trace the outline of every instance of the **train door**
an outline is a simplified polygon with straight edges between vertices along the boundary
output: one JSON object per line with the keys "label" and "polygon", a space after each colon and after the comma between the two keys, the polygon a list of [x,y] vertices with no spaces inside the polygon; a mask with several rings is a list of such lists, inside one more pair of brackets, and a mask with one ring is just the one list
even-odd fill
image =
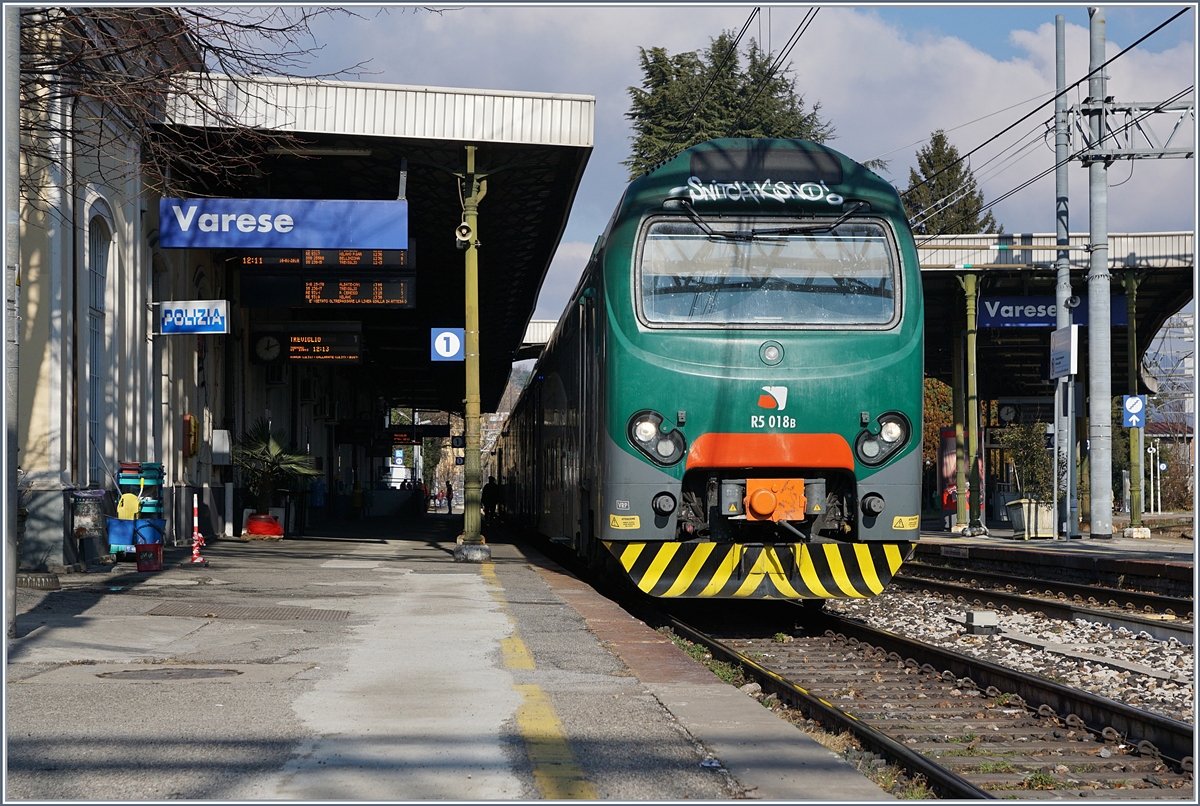
{"label": "train door", "polygon": [[578,488],[578,536],[576,551],[587,558],[594,552],[595,526],[594,494],[598,484],[596,461],[596,418],[598,409],[597,380],[596,305],[594,289],[588,287],[580,298],[578,308],[579,323],[578,356],[579,409],[578,414],[579,473]]}

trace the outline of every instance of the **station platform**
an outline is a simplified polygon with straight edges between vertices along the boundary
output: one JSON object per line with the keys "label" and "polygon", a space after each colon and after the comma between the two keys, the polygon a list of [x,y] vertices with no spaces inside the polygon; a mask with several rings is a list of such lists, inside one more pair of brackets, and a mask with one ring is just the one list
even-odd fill
{"label": "station platform", "polygon": [[843,759],[677,649],[668,640],[515,538],[490,534],[491,562],[458,564],[451,558],[462,517],[431,513],[418,519],[375,518],[316,529],[303,538],[247,542],[219,540],[203,550],[208,567],[180,567],[188,552],[168,548],[162,572],[140,573],[124,562],[111,571],[63,575],[61,591],[19,590],[17,637],[8,646],[6,799],[461,800],[526,799],[864,801],[893,799]]}

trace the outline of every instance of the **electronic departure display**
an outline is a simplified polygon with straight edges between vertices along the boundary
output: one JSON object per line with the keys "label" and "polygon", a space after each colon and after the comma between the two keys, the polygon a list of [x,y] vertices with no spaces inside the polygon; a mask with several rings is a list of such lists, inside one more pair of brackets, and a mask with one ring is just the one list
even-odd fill
{"label": "electronic departure display", "polygon": [[311,249],[265,249],[235,256],[234,265],[241,268],[267,270],[284,268],[303,269],[317,268],[386,269],[410,269],[414,268],[413,253],[410,240],[410,248],[405,250]]}
{"label": "electronic departure display", "polygon": [[295,275],[245,275],[241,278],[242,306],[250,307],[334,308],[348,306],[370,307],[415,308],[415,277],[369,276],[359,273],[347,276],[329,272],[313,273],[306,271]]}
{"label": "electronic departure display", "polygon": [[314,361],[359,362],[362,356],[362,341],[360,332],[346,332],[327,331],[318,326],[306,327],[299,323],[294,323],[290,332],[287,333],[288,359],[295,361]]}
{"label": "electronic departure display", "polygon": [[304,301],[306,306],[311,305],[380,305],[409,307],[409,290],[412,280],[394,279],[396,280],[340,280],[336,281],[310,280],[305,281]]}

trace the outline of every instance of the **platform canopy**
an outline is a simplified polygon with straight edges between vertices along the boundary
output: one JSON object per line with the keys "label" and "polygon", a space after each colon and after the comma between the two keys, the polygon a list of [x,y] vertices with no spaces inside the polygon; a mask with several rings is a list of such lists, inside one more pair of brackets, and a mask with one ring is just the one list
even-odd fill
{"label": "platform canopy", "polygon": [[464,326],[464,253],[456,247],[455,228],[463,221],[459,177],[466,168],[466,146],[476,146],[476,171],[487,175],[487,193],[478,213],[482,409],[493,410],[503,391],[512,362],[520,347],[542,283],[563,232],[593,144],[594,98],[589,96],[256,77],[251,79],[198,74],[189,77],[220,105],[219,117],[189,101],[197,92],[175,96],[167,117],[168,130],[228,139],[231,150],[235,139],[217,119],[292,136],[286,146],[271,148],[254,175],[219,187],[197,187],[198,194],[244,198],[311,199],[398,199],[402,166],[408,166],[404,186],[415,267],[415,307],[406,309],[311,311],[250,308],[250,322],[289,318],[362,321],[364,363],[343,368],[353,382],[365,384],[390,404],[461,412],[465,395],[462,363],[430,361],[430,329]]}
{"label": "platform canopy", "polygon": [[[1054,387],[1049,380],[1049,336],[1054,327],[1032,323],[1039,318],[1036,307],[1056,299],[1055,234],[1030,234],[917,236],[926,309],[926,374],[951,384],[953,333],[962,331],[965,321],[964,297],[960,279],[966,272],[979,275],[979,320],[977,354],[979,396],[984,399],[1052,396]],[[1124,317],[1126,309],[1126,279],[1136,277],[1136,308],[1126,320],[1135,322],[1139,363],[1164,322],[1193,298],[1194,236],[1189,232],[1109,234],[1109,265],[1112,308]],[[1136,392],[1129,385],[1128,325],[1111,326],[1111,386],[1113,395],[1154,393],[1153,378],[1141,371]],[[1071,293],[1086,298],[1090,257],[1087,234],[1070,235]],[[1087,326],[1080,328],[1080,367],[1087,367]],[[1086,315],[1086,301],[1075,309],[1077,315]]]}

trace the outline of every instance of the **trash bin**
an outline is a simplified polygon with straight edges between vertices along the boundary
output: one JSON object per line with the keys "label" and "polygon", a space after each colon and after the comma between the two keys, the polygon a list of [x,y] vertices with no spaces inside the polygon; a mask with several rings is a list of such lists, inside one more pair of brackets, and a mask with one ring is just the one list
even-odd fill
{"label": "trash bin", "polygon": [[107,491],[100,489],[85,489],[72,492],[72,533],[77,545],[78,555],[89,559],[109,553],[105,544],[107,534],[106,523],[106,507]]}

